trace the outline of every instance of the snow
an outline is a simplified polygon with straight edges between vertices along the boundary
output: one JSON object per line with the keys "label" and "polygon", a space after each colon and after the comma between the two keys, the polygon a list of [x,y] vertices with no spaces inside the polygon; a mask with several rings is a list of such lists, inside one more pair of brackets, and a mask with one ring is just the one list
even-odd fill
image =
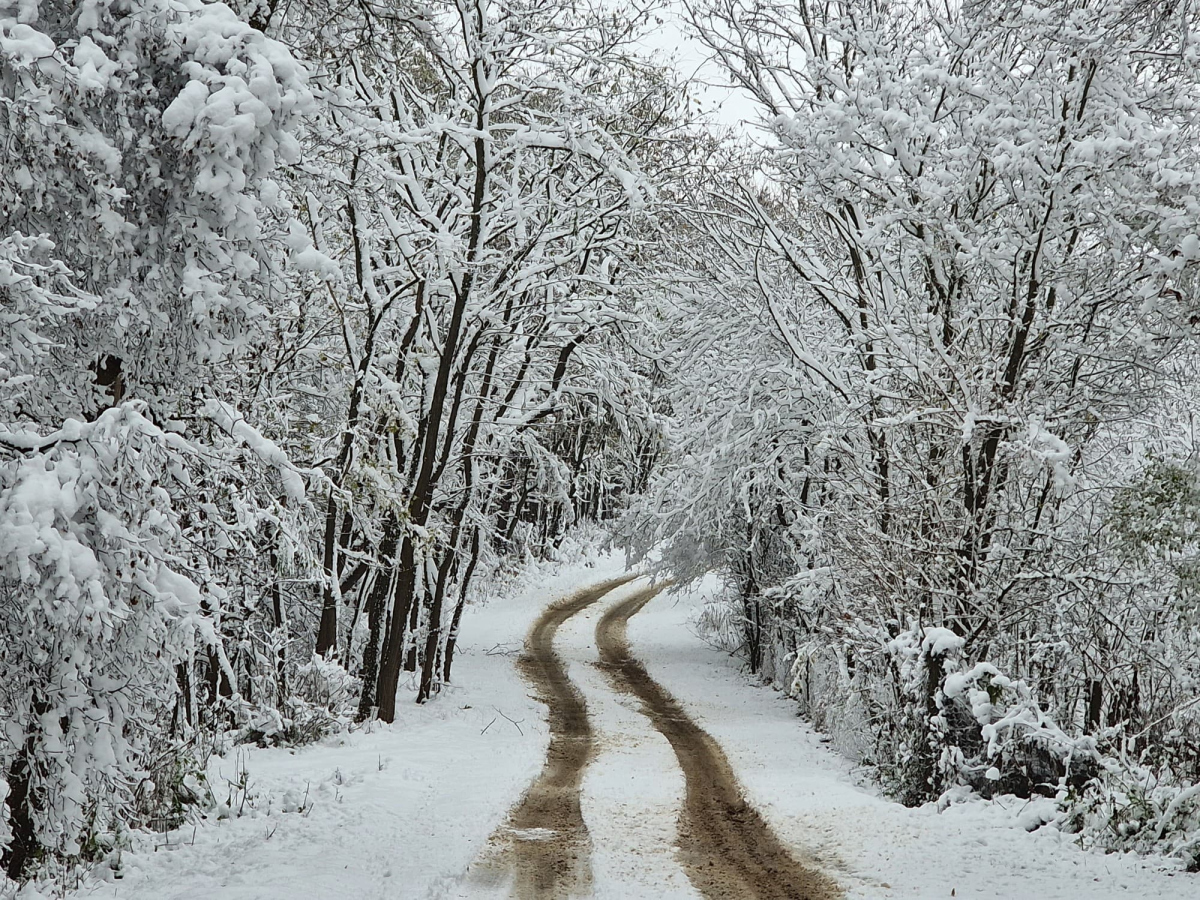
{"label": "snow", "polygon": [[[619,573],[621,560],[603,556],[590,566],[544,567],[522,588],[466,613],[455,663],[455,682],[434,703],[418,707],[402,696],[395,724],[332,737],[301,749],[240,747],[209,762],[209,780],[219,802],[230,805],[229,818],[211,812],[207,820],[168,834],[142,837],[133,851],[123,854],[121,879],[90,883],[72,897],[132,900],[364,900],[461,896],[464,872],[541,766],[548,739],[543,708],[530,698],[512,663],[530,623],[548,602]],[[237,789],[244,772],[248,790]]]}
{"label": "snow", "polygon": [[20,24],[10,18],[0,18],[0,54],[8,59],[15,66],[25,66],[34,61],[50,57],[55,52],[55,44],[51,38],[26,24]]}
{"label": "snow", "polygon": [[185,139],[192,131],[201,116],[203,108],[209,96],[209,88],[200,81],[190,81],[183,88],[163,113],[161,119],[164,130],[169,134],[180,139]]}
{"label": "snow", "polygon": [[210,418],[232,437],[241,442],[265,463],[276,468],[288,498],[295,503],[303,503],[306,497],[306,487],[303,479],[285,452],[276,443],[265,437],[238,414],[236,410],[228,404],[215,400],[209,400],[203,405],[202,414]]}
{"label": "snow", "polygon": [[965,639],[957,635],[949,629],[936,627],[925,629],[922,648],[926,654],[936,657],[960,651],[965,643]]}
{"label": "snow", "polygon": [[[619,559],[605,557],[529,579],[521,590],[468,612],[454,686],[425,708],[402,702],[395,725],[336,737],[301,749],[242,749],[213,760],[209,771],[232,815],[143,840],[124,859],[122,880],[90,884],[70,897],[133,900],[321,900],[325,898],[449,900],[503,896],[504,887],[474,882],[469,868],[540,767],[548,740],[543,708],[530,698],[513,665],[524,634],[546,603],[620,572]],[[990,802],[955,797],[940,813],[934,805],[910,810],[881,797],[796,716],[793,702],[747,678],[736,660],[706,644],[693,627],[717,581],[710,577],[696,590],[660,595],[630,621],[629,634],[634,653],[723,747],[750,799],[802,859],[820,865],[844,887],[847,900],[966,898],[1064,900],[1142,897],[1171,900],[1195,897],[1200,881],[1160,860],[1084,852],[1050,826],[1053,802],[1002,797]],[[698,900],[674,855],[677,816],[685,785],[672,750],[631,698],[616,693],[596,665],[595,624],[606,609],[646,583],[642,579],[618,589],[562,626],[555,645],[584,696],[596,731],[596,752],[582,784],[582,807],[592,842],[593,898]],[[239,786],[244,772],[248,779],[245,804]]]}
{"label": "snow", "polygon": [[110,80],[119,68],[89,36],[83,35],[74,49],[73,62],[79,71],[78,78],[81,87],[97,91],[103,91],[109,86]]}

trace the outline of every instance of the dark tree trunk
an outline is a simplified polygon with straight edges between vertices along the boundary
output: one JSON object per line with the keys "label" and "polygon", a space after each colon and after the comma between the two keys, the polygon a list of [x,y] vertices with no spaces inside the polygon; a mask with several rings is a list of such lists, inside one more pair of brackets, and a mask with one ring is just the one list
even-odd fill
{"label": "dark tree trunk", "polygon": [[[20,881],[31,863],[38,859],[43,850],[36,836],[34,815],[40,808],[40,800],[32,786],[32,762],[35,746],[34,736],[31,732],[11,765],[7,778],[9,790],[6,800],[9,812],[9,826],[13,838],[0,857],[0,863],[8,877],[15,881]],[[49,704],[43,696],[35,693],[31,713],[31,721],[37,723],[49,710]]]}
{"label": "dark tree trunk", "polygon": [[396,694],[399,682],[407,620],[412,608],[416,587],[415,549],[410,538],[406,534],[401,543],[400,562],[396,575],[396,584],[392,615],[392,625],[388,630],[380,667],[376,700],[380,720],[387,722],[394,722]]}
{"label": "dark tree trunk", "polygon": [[1097,679],[1089,681],[1085,729],[1085,733],[1093,733],[1099,729],[1102,719],[1103,697],[1103,682]]}
{"label": "dark tree trunk", "polygon": [[277,556],[273,548],[270,557],[275,578],[272,583],[271,590],[277,644],[276,663],[277,704],[281,710],[289,694],[287,675],[287,653],[288,629],[277,572]]}
{"label": "dark tree trunk", "polygon": [[439,672],[439,646],[441,638],[441,621],[445,596],[454,562],[458,536],[455,532],[439,569],[437,581],[430,606],[417,700],[419,704],[430,699],[433,693],[435,677]]}
{"label": "dark tree trunk", "polygon": [[316,654],[327,656],[336,650],[337,632],[337,602],[333,587],[335,579],[339,577],[337,562],[337,504],[331,489],[326,514],[323,555],[323,568],[325,580],[322,590],[322,605],[320,622],[316,644]]}
{"label": "dark tree trunk", "polygon": [[[375,579],[367,599],[368,621],[368,638],[363,653],[361,676],[362,686],[357,717],[361,722],[369,718],[377,703],[376,689],[378,680],[380,652],[383,635],[383,630],[392,580],[380,573]],[[389,533],[380,549],[388,552],[380,554],[386,559],[391,558],[395,549],[395,529],[399,523],[389,522]]]}

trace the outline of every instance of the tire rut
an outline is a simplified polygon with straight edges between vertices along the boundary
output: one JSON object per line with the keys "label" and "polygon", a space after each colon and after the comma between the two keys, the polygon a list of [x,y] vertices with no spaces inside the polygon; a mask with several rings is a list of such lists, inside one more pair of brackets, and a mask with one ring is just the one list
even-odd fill
{"label": "tire rut", "polygon": [[743,796],[735,776],[720,746],[688,716],[679,703],[649,676],[644,667],[630,653],[626,635],[628,621],[667,585],[661,584],[639,592],[613,606],[600,620],[595,631],[601,669],[607,673],[617,689],[641,699],[645,713],[673,747],[686,779],[686,796],[679,823],[679,858],[696,890],[708,900],[834,900],[842,895],[836,884],[817,870],[800,864]]}
{"label": "tire rut", "polygon": [[543,769],[492,841],[498,850],[494,865],[511,876],[514,896],[523,900],[553,900],[587,896],[591,886],[590,841],[580,808],[580,787],[584,771],[593,753],[594,737],[583,696],[570,680],[563,662],[552,647],[555,636],[562,623],[637,576],[629,575],[589,587],[548,608],[533,625],[516,666],[548,709],[550,741]]}

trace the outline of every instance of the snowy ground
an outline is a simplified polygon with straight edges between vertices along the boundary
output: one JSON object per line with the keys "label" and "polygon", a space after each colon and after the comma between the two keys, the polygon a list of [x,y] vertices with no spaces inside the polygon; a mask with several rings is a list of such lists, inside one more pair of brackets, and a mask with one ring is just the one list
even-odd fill
{"label": "snowy ground", "polygon": [[[530,699],[513,666],[515,651],[533,619],[549,601],[618,573],[619,559],[546,576],[528,589],[473,611],[466,623],[456,688],[425,709],[404,704],[397,724],[298,750],[254,750],[213,762],[213,774],[232,779],[244,767],[252,797],[241,818],[203,822],[197,829],[145,841],[125,858],[122,880],[93,883],[73,896],[135,900],[375,900],[426,900],[496,895],[471,876],[470,865],[540,767],[547,737],[543,708]],[[629,624],[630,644],[649,670],[723,746],[749,796],[776,831],[805,860],[815,860],[844,887],[850,900],[893,898],[994,898],[998,900],[1153,897],[1159,900],[1200,897],[1200,879],[1150,860],[1085,853],[1057,832],[1027,833],[1016,826],[1017,809],[976,802],[945,811],[903,809],[855,783],[845,762],[829,752],[780,695],[749,683],[734,661],[703,643],[692,629],[705,591],[659,596]],[[587,702],[597,735],[597,753],[583,778],[583,813],[593,844],[594,895],[598,898],[697,898],[673,855],[675,823],[684,783],[670,747],[628,697],[617,694],[595,665],[594,628],[603,611],[644,581],[620,589],[563,625],[556,645]]]}
{"label": "snowy ground", "polygon": [[145,840],[123,859],[123,878],[85,888],[75,896],[129,900],[414,900],[447,895],[541,766],[547,739],[542,708],[530,698],[512,663],[530,624],[549,601],[620,573],[621,559],[601,557],[592,567],[578,566],[528,581],[528,588],[467,612],[454,674],[457,685],[425,708],[401,702],[395,725],[343,736],[296,750],[251,748],[211,762],[210,778],[221,802],[228,797],[228,782],[247,772],[250,798],[240,818],[204,821],[196,828]]}
{"label": "snowy ground", "polygon": [[749,797],[780,836],[795,847],[808,848],[845,889],[847,900],[882,900],[886,898],[988,898],[992,900],[1108,900],[1112,898],[1194,899],[1200,896],[1200,876],[1180,872],[1172,861],[1083,852],[1068,835],[1045,829],[1029,834],[1017,824],[1024,801],[1008,798],[993,804],[975,802],[953,806],[939,815],[932,807],[909,810],[855,784],[846,761],[825,749],[816,733],[795,716],[794,706],[773,690],[750,683],[735,660],[703,644],[692,628],[711,582],[683,595],[660,595],[629,623],[630,643],[653,677],[680,699],[693,717],[723,746]]}

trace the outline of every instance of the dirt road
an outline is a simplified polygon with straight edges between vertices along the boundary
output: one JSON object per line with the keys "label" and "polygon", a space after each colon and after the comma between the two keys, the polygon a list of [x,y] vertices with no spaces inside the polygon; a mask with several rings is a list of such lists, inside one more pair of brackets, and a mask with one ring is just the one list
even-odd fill
{"label": "dirt road", "polygon": [[631,656],[626,637],[626,623],[663,588],[654,586],[638,592],[608,609],[595,630],[602,666],[617,689],[640,698],[644,712],[673,747],[686,779],[686,800],[680,816],[679,839],[680,860],[696,890],[709,900],[740,898],[747,900],[831,900],[840,894],[835,885],[820,873],[798,863],[753,807],[746,802],[726,757],[714,740],[691,720],[679,704],[648,675],[643,665]]}
{"label": "dirt road", "polygon": [[[616,602],[599,620],[595,636],[601,667],[616,690],[640,699],[643,713],[672,746],[686,781],[686,796],[679,817],[677,858],[697,892],[709,900],[832,900],[840,895],[835,885],[820,873],[799,863],[744,798],[723,751],[631,655],[626,639],[626,622],[663,588],[646,587]],[[559,626],[632,578],[623,578],[595,586],[549,608],[533,626],[518,667],[548,708],[551,738],[544,769],[495,838],[497,852],[491,870],[506,874],[518,900],[558,900],[591,895],[590,840],[579,805],[582,776],[594,751],[594,737],[583,696],[570,679],[552,645]]]}
{"label": "dirt road", "polygon": [[494,841],[501,847],[496,868],[511,875],[515,895],[523,900],[557,900],[588,896],[591,879],[588,832],[580,810],[580,784],[593,748],[593,732],[587,717],[585,699],[569,679],[564,664],[553,648],[553,640],[561,624],[634,576],[628,576],[591,587],[547,609],[533,626],[517,666],[549,710],[550,741],[545,766]]}

